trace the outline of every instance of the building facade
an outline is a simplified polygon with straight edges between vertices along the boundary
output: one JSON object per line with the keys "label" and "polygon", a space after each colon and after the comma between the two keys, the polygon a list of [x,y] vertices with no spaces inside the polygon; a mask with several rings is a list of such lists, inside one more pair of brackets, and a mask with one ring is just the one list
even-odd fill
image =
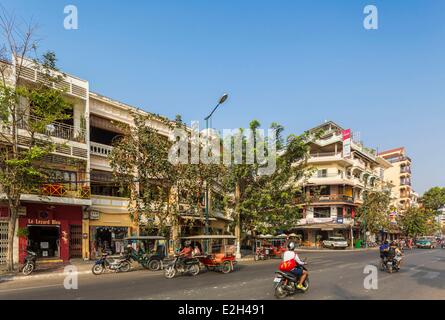
{"label": "building facade", "polygon": [[311,139],[308,165],[311,173],[309,177],[301,181],[302,187],[302,195],[297,199],[297,203],[303,207],[303,216],[295,230],[307,245],[313,245],[332,236],[341,236],[350,240],[360,237],[360,230],[354,223],[354,217],[358,208],[363,202],[364,191],[384,189],[383,183],[384,171],[392,165],[377,155],[375,150],[365,147],[360,142],[355,140],[351,131],[345,129],[333,122],[329,121],[308,131],[312,137],[321,131],[321,136],[315,140]]}
{"label": "building facade", "polygon": [[412,166],[411,158],[407,156],[405,148],[402,147],[378,153],[383,158],[393,165],[384,172],[384,179],[393,186],[392,191],[395,196],[393,203],[394,207],[397,208],[400,213],[402,213],[411,207],[417,205],[418,194],[412,189],[412,175],[411,164]]}
{"label": "building facade", "polygon": [[[54,72],[57,75],[63,76],[63,80],[60,84],[65,90],[65,98],[72,104],[72,108],[67,111],[71,115],[70,119],[58,122],[54,122],[47,128],[45,133],[36,133],[35,138],[43,143],[49,137],[55,145],[55,151],[45,157],[38,165],[46,172],[48,179],[44,184],[36,187],[32,194],[22,195],[16,230],[27,230],[28,234],[27,238],[15,236],[15,262],[23,262],[27,248],[36,252],[39,258],[52,261],[67,261],[72,258],[82,258],[82,218],[84,210],[91,205],[89,181],[88,135],[86,124],[86,118],[89,112],[89,101],[88,97],[89,85],[87,81],[72,76]],[[27,108],[23,107],[23,116],[18,124],[18,136],[17,140],[19,148],[27,148],[30,140],[29,131],[25,128],[39,119]],[[33,86],[43,78],[40,70],[32,61],[24,61],[19,84],[25,86]],[[0,263],[4,262],[7,249],[7,229],[9,217],[9,210],[4,200],[1,208],[0,225],[1,238]],[[2,127],[3,134],[9,135],[7,128]],[[0,199],[6,199],[5,195],[0,189]],[[7,140],[1,142],[7,147]],[[27,101],[19,101],[24,105]]]}
{"label": "building facade", "polygon": [[[94,259],[106,249],[117,254],[124,250],[124,238],[144,233],[142,224],[131,219],[129,212],[130,201],[128,192],[122,190],[115,180],[108,159],[114,139],[123,133],[120,124],[134,126],[132,114],[136,112],[144,114],[140,109],[89,91],[89,82],[67,74],[58,73],[63,79],[63,84],[66,89],[66,99],[72,102],[71,118],[65,121],[52,123],[49,134],[56,145],[56,150],[44,159],[41,164],[48,170],[50,181],[39,187],[35,194],[22,195],[22,206],[16,229],[28,230],[28,237],[15,236],[15,262],[23,262],[27,248],[35,251],[40,259],[50,262],[66,262],[73,258]],[[203,234],[205,226],[203,215],[191,214],[186,209],[180,214],[179,225],[172,232],[177,238],[182,235]],[[8,235],[9,211],[6,201],[0,201],[0,264],[6,262]],[[210,192],[210,232],[221,234],[227,232],[227,225],[231,220],[223,210],[214,210],[211,204],[212,192]],[[40,80],[39,69],[32,61],[25,63],[22,82],[26,85],[32,85]],[[156,128],[161,135],[172,138],[171,129],[154,119],[150,125]],[[19,140],[26,144],[27,134],[25,130],[19,130]],[[32,121],[32,115],[27,115],[26,121]],[[0,199],[5,199],[5,195],[0,191]],[[218,193],[213,193],[213,198],[217,197]]]}

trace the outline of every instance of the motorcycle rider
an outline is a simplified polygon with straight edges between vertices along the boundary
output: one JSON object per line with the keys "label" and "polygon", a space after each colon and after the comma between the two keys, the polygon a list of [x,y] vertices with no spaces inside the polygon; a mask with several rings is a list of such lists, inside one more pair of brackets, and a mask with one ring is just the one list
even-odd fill
{"label": "motorcycle rider", "polygon": [[402,258],[404,254],[403,253],[395,241],[393,241],[390,246],[388,253],[388,254],[391,258],[395,259],[397,268],[400,269]]}
{"label": "motorcycle rider", "polygon": [[288,261],[294,259],[297,265],[294,269],[290,271],[292,273],[297,276],[297,279],[299,276],[299,282],[297,286],[297,289],[301,290],[305,290],[303,284],[308,275],[308,272],[301,267],[306,263],[299,258],[298,254],[294,251],[295,249],[295,243],[290,241],[287,247],[288,250],[284,253],[283,257],[283,261]]}
{"label": "motorcycle rider", "polygon": [[178,261],[181,266],[185,268],[185,262],[186,260],[191,258],[193,250],[191,245],[191,241],[187,240],[184,244],[184,245],[183,249],[179,252],[179,261]]}
{"label": "motorcycle rider", "polygon": [[381,257],[383,264],[385,261],[388,257],[389,245],[389,243],[386,239],[383,244],[380,247],[380,259]]}

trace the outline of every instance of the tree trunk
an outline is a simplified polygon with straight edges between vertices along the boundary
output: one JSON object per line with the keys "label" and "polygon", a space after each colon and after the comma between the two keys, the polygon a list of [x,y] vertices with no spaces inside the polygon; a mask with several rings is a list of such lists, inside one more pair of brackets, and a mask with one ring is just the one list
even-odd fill
{"label": "tree trunk", "polygon": [[235,234],[237,241],[237,247],[236,258],[241,258],[241,254],[240,250],[241,246],[241,229],[240,208],[240,187],[239,182],[237,182],[235,188],[235,211],[236,219]]}
{"label": "tree trunk", "polygon": [[7,263],[7,267],[8,271],[14,271],[14,238],[16,231],[16,224],[18,212],[18,207],[12,206],[10,208],[10,218],[8,228],[8,246]]}

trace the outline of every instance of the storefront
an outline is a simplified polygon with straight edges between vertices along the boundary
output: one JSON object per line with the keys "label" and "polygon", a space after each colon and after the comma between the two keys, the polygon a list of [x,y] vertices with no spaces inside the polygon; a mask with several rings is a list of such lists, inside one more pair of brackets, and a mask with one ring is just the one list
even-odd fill
{"label": "storefront", "polygon": [[129,234],[129,227],[96,226],[91,226],[90,229],[90,245],[92,257],[96,258],[101,255],[105,252],[112,254],[119,254],[125,252],[124,244],[124,240]]}
{"label": "storefront", "polygon": [[76,206],[53,205],[37,204],[25,204],[26,211],[19,219],[19,228],[27,230],[27,237],[20,237],[19,242],[19,260],[23,263],[27,249],[36,252],[39,259],[46,259],[65,262],[72,258],[81,258],[82,234],[81,235],[82,222],[82,206]]}
{"label": "storefront", "polygon": [[97,210],[92,210],[86,218],[85,216],[83,228],[86,240],[83,257],[87,259],[95,259],[101,256],[105,252],[113,254],[118,254],[124,252],[124,239],[129,236],[137,235],[138,231],[138,227],[132,221],[128,212],[129,211],[117,212],[105,212]]}

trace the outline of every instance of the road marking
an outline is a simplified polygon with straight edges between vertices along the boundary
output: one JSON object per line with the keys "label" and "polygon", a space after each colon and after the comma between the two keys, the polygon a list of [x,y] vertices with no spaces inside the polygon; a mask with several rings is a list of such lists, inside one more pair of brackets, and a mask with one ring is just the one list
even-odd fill
{"label": "road marking", "polygon": [[14,291],[29,290],[36,289],[40,289],[54,287],[58,287],[62,288],[62,285],[58,284],[55,285],[39,286],[30,287],[18,288],[4,290],[0,290],[0,293],[4,293]]}

